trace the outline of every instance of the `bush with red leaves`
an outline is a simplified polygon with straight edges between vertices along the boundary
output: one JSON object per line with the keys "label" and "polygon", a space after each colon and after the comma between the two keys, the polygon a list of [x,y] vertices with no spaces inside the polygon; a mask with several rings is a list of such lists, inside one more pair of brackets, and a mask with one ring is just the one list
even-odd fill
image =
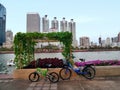
{"label": "bush with red leaves", "polygon": [[[29,69],[34,68],[39,68],[37,67],[42,68],[62,68],[64,65],[63,60],[58,58],[42,58],[44,59],[38,58],[40,59],[34,60],[31,62],[30,63],[28,66],[23,67],[24,69],[28,69],[31,68]],[[51,64],[51,66],[50,67],[46,65]]]}

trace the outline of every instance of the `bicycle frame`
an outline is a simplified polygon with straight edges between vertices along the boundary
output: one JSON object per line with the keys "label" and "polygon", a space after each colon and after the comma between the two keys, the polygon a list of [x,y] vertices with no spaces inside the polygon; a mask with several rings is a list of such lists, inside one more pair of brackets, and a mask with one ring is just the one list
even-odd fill
{"label": "bicycle frame", "polygon": [[[79,66],[78,68],[73,68],[73,66],[67,61],[68,66],[75,72],[79,75],[80,74],[85,75],[83,74],[87,74],[87,72],[82,72],[82,67],[83,67],[83,69],[86,67],[91,67],[92,66],[95,70],[95,67],[93,67],[93,64],[90,64],[83,66]],[[80,59],[76,58],[73,54],[72,58],[75,59],[82,61],[80,62],[85,62],[85,59],[81,58]]]}
{"label": "bicycle frame", "polygon": [[41,68],[37,68],[37,71],[36,71],[38,74],[44,76],[42,77],[46,77],[44,79],[45,81],[50,78],[51,78],[53,77],[49,74],[48,70],[49,71],[48,67],[46,70],[41,70]]}
{"label": "bicycle frame", "polygon": [[37,68],[36,72],[39,74],[40,74],[45,77],[48,75],[48,69],[46,70],[42,70],[41,68]]}
{"label": "bicycle frame", "polygon": [[39,80],[40,78],[41,80],[41,76],[43,76],[45,81],[47,81],[47,79],[50,79],[48,80],[54,83],[58,82],[59,80],[59,75],[55,72],[48,72],[48,68],[44,70],[45,69],[42,70],[41,68],[37,68],[35,72],[30,73],[29,76],[28,76],[30,81],[35,82]]}
{"label": "bicycle frame", "polygon": [[87,74],[84,72],[82,72],[81,67],[75,68],[68,62],[68,68],[72,69],[75,73],[79,75],[82,74]]}

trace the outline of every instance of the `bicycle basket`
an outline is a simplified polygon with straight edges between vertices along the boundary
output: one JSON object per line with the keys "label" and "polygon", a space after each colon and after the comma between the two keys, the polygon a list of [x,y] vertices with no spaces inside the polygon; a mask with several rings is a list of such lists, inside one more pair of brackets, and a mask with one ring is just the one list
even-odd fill
{"label": "bicycle basket", "polygon": [[37,72],[41,72],[41,68],[37,68],[37,70],[36,68]]}
{"label": "bicycle basket", "polygon": [[41,70],[43,76],[47,76],[46,75],[48,71],[47,69],[43,69],[45,70]]}

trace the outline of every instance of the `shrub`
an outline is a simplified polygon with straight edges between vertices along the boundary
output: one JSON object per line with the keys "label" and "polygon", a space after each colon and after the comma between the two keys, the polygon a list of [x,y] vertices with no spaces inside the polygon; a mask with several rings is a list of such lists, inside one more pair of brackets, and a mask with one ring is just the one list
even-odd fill
{"label": "shrub", "polygon": [[39,59],[31,61],[30,64],[22,68],[39,68],[37,67],[42,68],[47,68],[50,67],[46,65],[51,64],[50,68],[58,68],[56,67],[60,68],[63,67],[63,60],[62,59],[54,58],[42,58],[44,59],[39,58]]}
{"label": "shrub", "polygon": [[78,66],[85,66],[87,64],[92,64],[96,66],[107,66],[116,65],[120,65],[120,60],[91,60],[93,61],[80,62],[75,62],[75,65]]}

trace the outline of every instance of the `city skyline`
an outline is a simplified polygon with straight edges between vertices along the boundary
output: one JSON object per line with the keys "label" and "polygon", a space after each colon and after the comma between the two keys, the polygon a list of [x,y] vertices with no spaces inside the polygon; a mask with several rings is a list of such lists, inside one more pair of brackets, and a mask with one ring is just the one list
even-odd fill
{"label": "city skyline", "polygon": [[[58,22],[57,17],[54,17],[52,21],[51,19],[51,27],[49,27],[49,19],[47,17],[47,15],[46,15],[43,17],[40,17],[38,13],[27,13],[27,23],[26,28],[27,26],[27,31],[25,32],[42,32],[40,33],[48,32],[46,33],[51,32],[62,32],[60,31],[64,32],[65,30],[62,28],[67,24],[68,24],[66,31],[71,32],[72,32],[73,38],[73,42],[72,43],[74,47],[78,46],[78,43],[76,39],[76,21],[75,23],[73,19],[71,19],[71,21],[67,23],[67,21],[65,24],[65,18],[63,18],[63,21],[59,21]],[[42,18],[42,22],[41,23],[41,18]],[[41,26],[42,30],[40,28]],[[60,22],[62,23],[59,23]]]}
{"label": "city skyline", "polygon": [[[6,7],[7,11],[6,29],[11,29],[15,35],[16,32],[26,32],[26,14],[29,12],[38,12],[40,16],[41,17],[42,17],[46,14],[47,14],[50,21],[54,18],[52,17],[57,17],[57,20],[61,21],[64,16],[67,21],[68,21],[73,18],[76,23],[76,36],[78,41],[79,39],[79,37],[86,36],[90,37],[90,41],[93,41],[98,42],[98,37],[100,36],[104,39],[108,37],[115,37],[120,31],[120,14],[119,10],[120,6],[119,7],[120,1],[118,0],[105,0],[107,1],[102,0],[98,1],[94,0],[90,0],[84,1],[80,0],[68,1],[69,0],[61,1],[52,0],[48,1],[38,1],[40,0],[32,1],[27,0],[23,1],[24,0],[19,1],[13,0],[14,1],[6,0],[0,0],[0,3],[4,5]],[[14,6],[13,4],[14,2]],[[17,22],[19,23],[16,23]]]}

